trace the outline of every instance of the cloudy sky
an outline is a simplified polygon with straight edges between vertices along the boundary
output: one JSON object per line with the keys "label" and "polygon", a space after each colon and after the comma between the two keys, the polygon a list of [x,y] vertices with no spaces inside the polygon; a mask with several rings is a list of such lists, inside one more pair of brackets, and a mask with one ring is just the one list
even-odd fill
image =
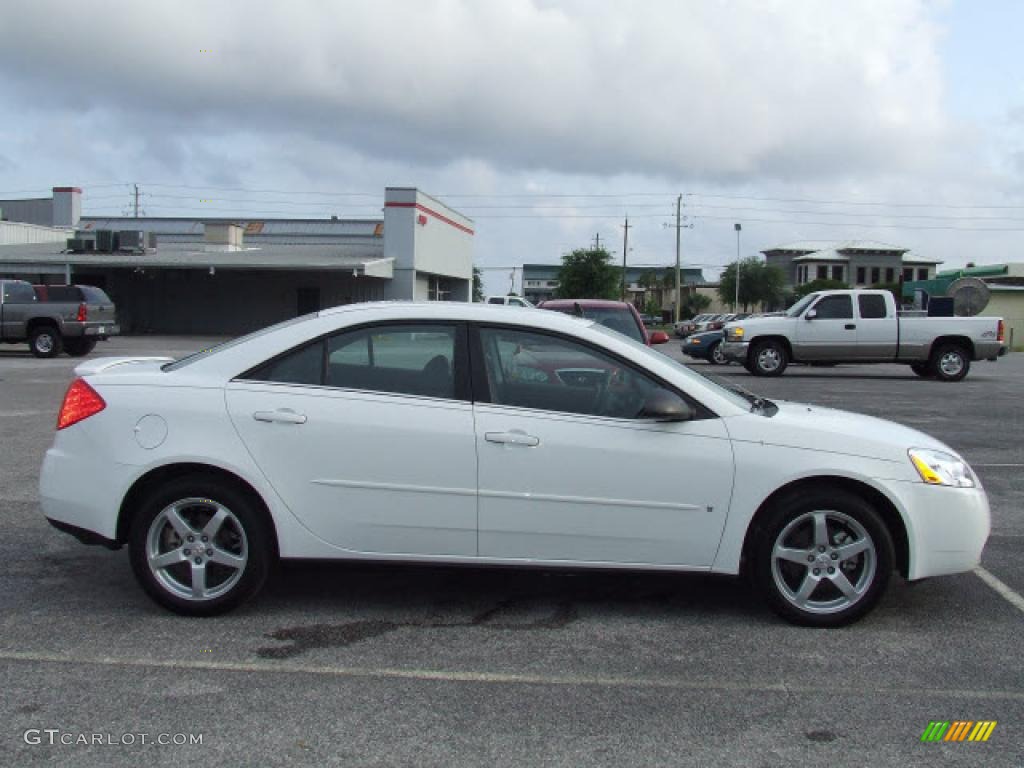
{"label": "cloudy sky", "polygon": [[1024,259],[1024,5],[1017,0],[644,0],[334,0],[330,2],[75,2],[15,0],[5,5],[0,36],[0,198],[44,192],[53,185],[82,185],[86,213],[120,213],[129,201],[127,183],[139,182],[148,214],[377,216],[385,185],[416,185],[477,220],[476,254],[493,291],[507,287],[511,265],[557,261],[563,252],[600,238],[621,255],[622,218],[630,215],[630,263],[665,264],[673,261],[675,195],[684,194],[683,263],[703,265],[709,278],[736,253],[734,222],[741,222],[743,255],[790,240],[865,238],[897,243],[956,264]]}

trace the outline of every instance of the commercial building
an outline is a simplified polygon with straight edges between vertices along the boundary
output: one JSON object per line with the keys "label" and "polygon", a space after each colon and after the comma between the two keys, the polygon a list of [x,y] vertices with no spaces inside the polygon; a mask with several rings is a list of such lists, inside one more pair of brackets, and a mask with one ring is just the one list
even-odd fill
{"label": "commercial building", "polygon": [[[638,266],[626,268],[627,292],[630,299],[641,311],[652,297],[663,310],[671,310],[673,306],[675,286],[675,266]],[[533,303],[537,303],[546,299],[555,298],[559,284],[558,277],[561,265],[555,264],[524,264],[522,276],[524,297]],[[703,272],[697,268],[681,268],[681,284],[685,287],[704,284]]]}
{"label": "commercial building", "polygon": [[940,260],[915,255],[908,248],[879,242],[866,241],[808,241],[785,244],[762,250],[768,264],[780,268],[785,276],[786,288],[790,290],[817,279],[838,280],[853,288],[896,283],[902,280],[927,280],[933,277]]}
{"label": "commercial building", "polygon": [[53,200],[0,201],[0,210],[6,218],[32,220],[10,225],[6,237],[0,221],[0,262],[0,275],[40,283],[79,282],[103,287],[118,304],[120,325],[127,333],[179,333],[236,334],[325,307],[361,301],[384,299],[469,301],[471,297],[474,228],[472,220],[415,188],[386,188],[381,219],[298,219],[234,217],[81,217],[81,189],[55,187]]}

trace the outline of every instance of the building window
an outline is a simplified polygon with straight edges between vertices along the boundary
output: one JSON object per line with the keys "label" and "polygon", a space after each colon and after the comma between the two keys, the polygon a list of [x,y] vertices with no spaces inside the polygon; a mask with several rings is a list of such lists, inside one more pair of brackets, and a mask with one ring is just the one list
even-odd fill
{"label": "building window", "polygon": [[880,280],[881,271],[879,267],[871,267],[871,285],[879,284]]}
{"label": "building window", "polygon": [[451,296],[451,291],[446,280],[438,276],[430,275],[428,283],[428,300],[433,301],[449,301]]}
{"label": "building window", "polygon": [[885,272],[886,278],[886,283],[893,283],[895,279],[895,273],[894,268],[886,268]]}
{"label": "building window", "polygon": [[913,281],[913,268],[904,268],[902,273],[904,281]]}
{"label": "building window", "polygon": [[866,282],[866,267],[857,267],[856,274],[856,283],[859,285],[864,285]]}
{"label": "building window", "polygon": [[838,281],[844,281],[844,267],[840,265],[834,265],[832,268],[832,279]]}
{"label": "building window", "polygon": [[918,268],[918,280],[925,280],[929,279],[928,274],[928,268]]}
{"label": "building window", "polygon": [[827,265],[818,265],[817,268],[817,274],[816,272],[817,279],[827,279],[828,273],[828,269]]}

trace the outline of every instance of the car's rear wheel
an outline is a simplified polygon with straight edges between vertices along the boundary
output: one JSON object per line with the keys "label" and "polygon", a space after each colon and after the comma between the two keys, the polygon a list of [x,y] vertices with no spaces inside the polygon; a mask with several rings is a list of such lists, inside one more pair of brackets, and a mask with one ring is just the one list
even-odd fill
{"label": "car's rear wheel", "polygon": [[876,510],[861,497],[841,490],[810,489],[796,492],[777,501],[759,526],[754,543],[753,564],[755,581],[773,610],[788,621],[805,626],[832,627],[848,624],[860,618],[874,607],[887,587],[894,565],[894,550],[891,535]]}
{"label": "car's rear wheel", "polygon": [[67,339],[64,344],[64,350],[69,356],[76,357],[82,357],[87,355],[93,351],[97,344],[97,340],[90,338],[76,338],[72,339]]}
{"label": "car's rear wheel", "polygon": [[946,344],[937,346],[930,357],[929,368],[931,374],[940,381],[949,382],[956,382],[965,378],[970,368],[970,356],[961,344]]}
{"label": "car's rear wheel", "polygon": [[247,496],[228,484],[200,475],[177,478],[160,487],[145,500],[133,521],[130,533],[130,559],[136,577],[149,596],[166,608],[185,615],[205,616],[225,613],[256,593],[266,580],[272,555],[270,533],[262,511]]}
{"label": "car's rear wheel", "polygon": [[717,342],[710,347],[708,358],[709,362],[715,365],[725,365],[729,362],[725,357],[722,350],[722,342]]}
{"label": "car's rear wheel", "polygon": [[51,325],[39,325],[32,330],[29,336],[29,347],[33,355],[38,358],[52,358],[57,356],[61,353],[63,345],[61,335],[57,328]]}
{"label": "car's rear wheel", "polygon": [[774,340],[765,340],[754,345],[750,352],[750,370],[755,375],[769,377],[781,375],[785,370],[789,362],[787,349],[781,342]]}

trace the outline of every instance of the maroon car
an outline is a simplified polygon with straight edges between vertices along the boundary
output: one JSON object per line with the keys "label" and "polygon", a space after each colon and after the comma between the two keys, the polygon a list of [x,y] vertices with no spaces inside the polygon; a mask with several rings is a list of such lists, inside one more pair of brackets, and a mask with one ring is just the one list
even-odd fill
{"label": "maroon car", "polygon": [[649,332],[642,321],[638,312],[631,303],[596,299],[553,299],[541,302],[536,306],[540,309],[551,310],[587,318],[649,346],[669,342],[669,335],[662,331]]}

